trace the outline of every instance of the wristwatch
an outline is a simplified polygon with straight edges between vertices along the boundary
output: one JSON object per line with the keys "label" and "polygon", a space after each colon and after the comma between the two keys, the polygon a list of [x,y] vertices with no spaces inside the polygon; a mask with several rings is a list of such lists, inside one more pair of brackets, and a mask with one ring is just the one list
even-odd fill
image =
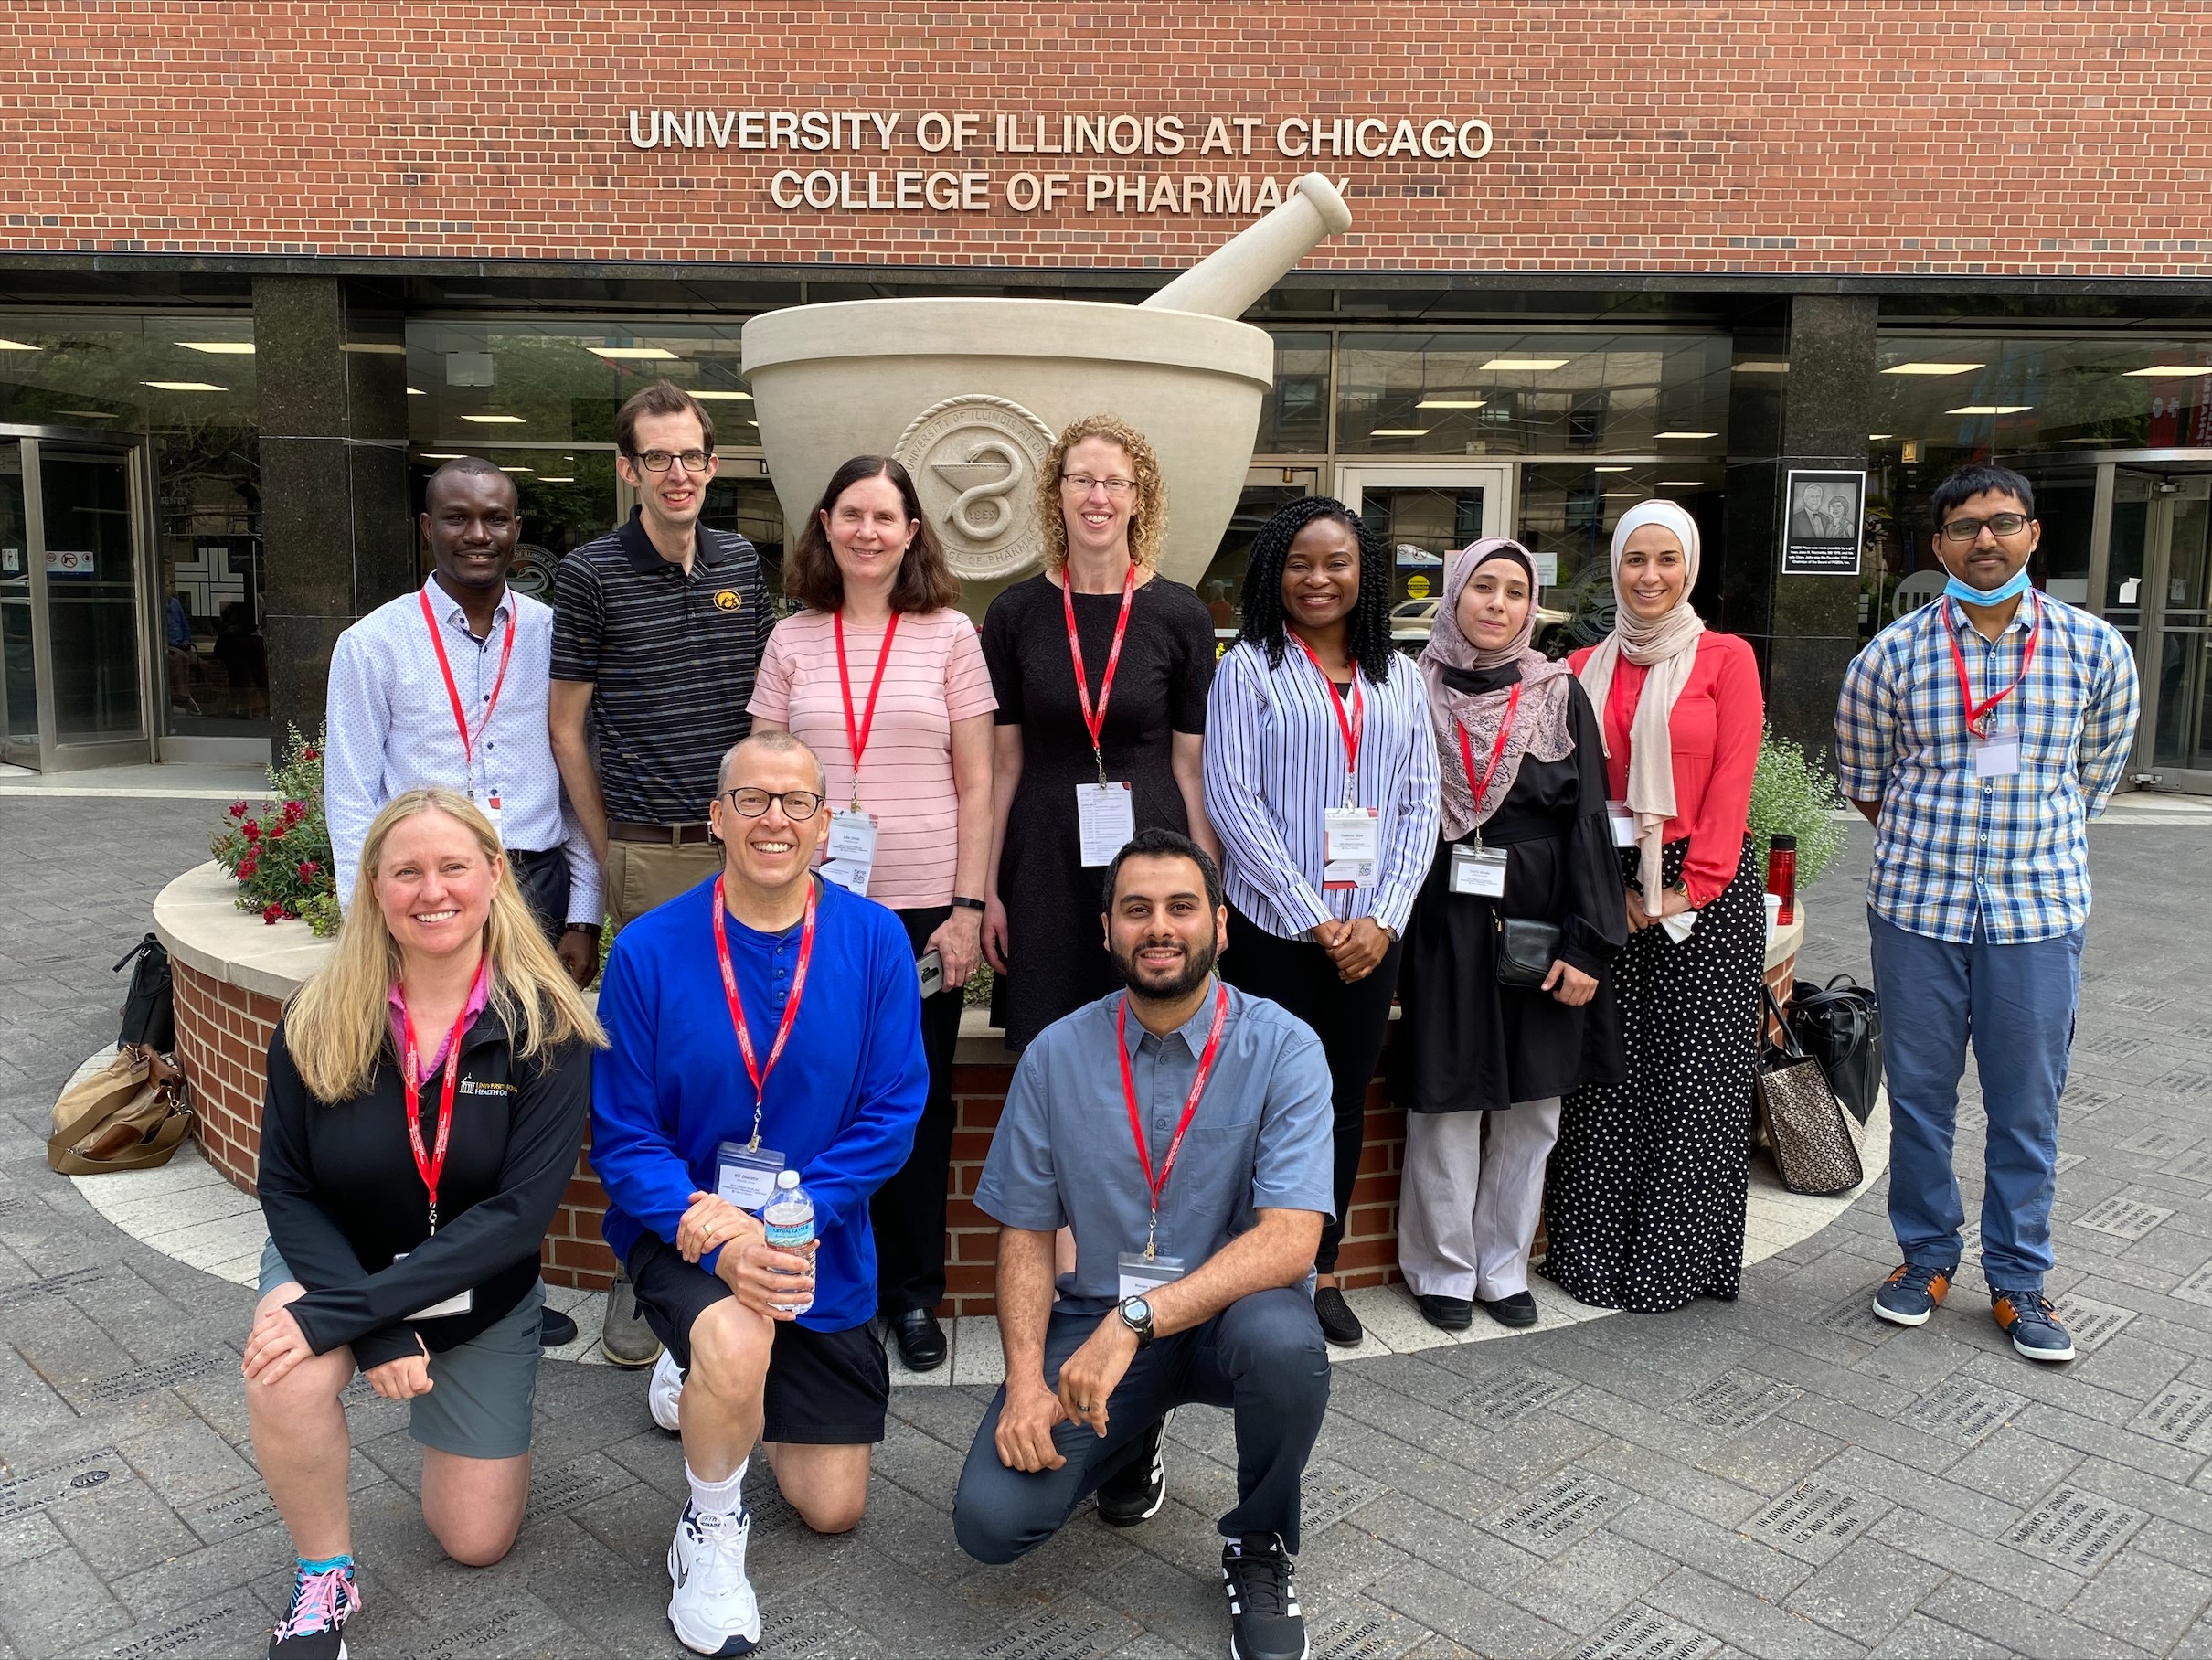
{"label": "wristwatch", "polygon": [[1154,1319],[1150,1303],[1142,1296],[1131,1296],[1119,1304],[1118,1312],[1122,1321],[1134,1335],[1140,1350],[1147,1347],[1154,1339]]}
{"label": "wristwatch", "polygon": [[952,908],[973,910],[980,912],[987,909],[985,902],[980,899],[956,895],[951,899],[950,903]]}
{"label": "wristwatch", "polygon": [[576,921],[568,922],[563,931],[564,934],[570,932],[583,932],[594,938],[599,937],[601,931],[601,925]]}

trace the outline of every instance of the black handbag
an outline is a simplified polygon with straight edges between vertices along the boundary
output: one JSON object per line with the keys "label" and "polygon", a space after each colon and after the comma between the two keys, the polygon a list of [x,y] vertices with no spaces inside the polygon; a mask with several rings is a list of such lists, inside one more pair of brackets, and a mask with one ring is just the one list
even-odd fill
{"label": "black handbag", "polygon": [[1820,1065],[1836,1096],[1862,1125],[1868,1121],[1882,1086],[1884,1074],[1881,1019],[1876,992],[1844,974],[1834,977],[1824,988],[1802,980],[1792,984],[1788,1022],[1793,1038]]}
{"label": "black handbag", "polygon": [[1828,1197],[1856,1188],[1865,1179],[1856,1124],[1834,1096],[1818,1062],[1799,1048],[1781,1007],[1770,988],[1761,988],[1779,1043],[1762,1035],[1760,1061],[1755,1085],[1756,1104],[1782,1182],[1789,1192]]}
{"label": "black handbag", "polygon": [[113,966],[113,973],[135,963],[122,1008],[119,1047],[139,1046],[168,1055],[175,1047],[172,971],[168,953],[154,933],[150,932]]}
{"label": "black handbag", "polygon": [[1543,920],[1508,918],[1494,911],[1496,942],[1495,974],[1499,985],[1518,989],[1541,990],[1562,950],[1563,932],[1558,924]]}

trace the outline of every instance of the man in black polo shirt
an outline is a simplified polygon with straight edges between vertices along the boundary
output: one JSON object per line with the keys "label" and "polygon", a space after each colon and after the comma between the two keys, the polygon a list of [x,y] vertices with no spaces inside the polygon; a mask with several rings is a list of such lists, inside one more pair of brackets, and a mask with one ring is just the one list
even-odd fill
{"label": "man in black polo shirt", "polygon": [[[744,537],[699,525],[706,490],[717,469],[711,418],[692,396],[664,379],[630,397],[616,415],[617,471],[637,491],[639,505],[626,524],[564,557],[556,580],[549,718],[555,757],[572,807],[600,861],[607,912],[616,927],[717,874],[722,859],[699,814],[713,798],[722,754],[750,733],[748,701],[774,618],[756,551]],[[615,1364],[643,1367],[660,1353],[625,1279],[618,1278],[608,1301],[601,1346]]]}

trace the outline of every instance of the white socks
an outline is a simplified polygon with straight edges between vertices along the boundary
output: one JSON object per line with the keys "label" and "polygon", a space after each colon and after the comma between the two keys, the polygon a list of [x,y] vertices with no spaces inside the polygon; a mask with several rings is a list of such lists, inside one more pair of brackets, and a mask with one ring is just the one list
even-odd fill
{"label": "white socks", "polygon": [[703,1515],[732,1515],[742,1511],[741,1488],[750,1463],[750,1458],[726,1478],[718,1481],[709,1481],[700,1476],[686,1461],[686,1471],[694,1511]]}

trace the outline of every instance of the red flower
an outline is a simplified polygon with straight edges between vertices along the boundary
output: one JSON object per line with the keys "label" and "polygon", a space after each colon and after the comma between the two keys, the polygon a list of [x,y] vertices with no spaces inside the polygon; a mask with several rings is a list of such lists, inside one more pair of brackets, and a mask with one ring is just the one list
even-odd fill
{"label": "red flower", "polygon": [[301,755],[303,761],[311,762],[316,761],[319,757],[319,752],[315,748],[309,747],[302,749]]}
{"label": "red flower", "polygon": [[283,805],[282,815],[286,828],[295,825],[305,818],[307,810],[304,804],[295,800],[288,800]]}
{"label": "red flower", "polygon": [[242,824],[240,827],[243,837],[250,846],[260,841],[261,834],[261,828],[258,823],[249,820]]}
{"label": "red flower", "polygon": [[241,859],[238,870],[238,876],[242,880],[254,875],[258,867],[258,855],[249,854]]}
{"label": "red flower", "polygon": [[230,816],[234,819],[242,821],[246,818],[250,810],[247,803],[242,800],[232,804],[229,810]]}
{"label": "red flower", "polygon": [[261,915],[264,924],[272,925],[285,919],[287,913],[282,905],[271,904],[263,909]]}
{"label": "red flower", "polygon": [[320,870],[320,865],[312,859],[298,863],[297,870],[300,879],[312,882]]}

